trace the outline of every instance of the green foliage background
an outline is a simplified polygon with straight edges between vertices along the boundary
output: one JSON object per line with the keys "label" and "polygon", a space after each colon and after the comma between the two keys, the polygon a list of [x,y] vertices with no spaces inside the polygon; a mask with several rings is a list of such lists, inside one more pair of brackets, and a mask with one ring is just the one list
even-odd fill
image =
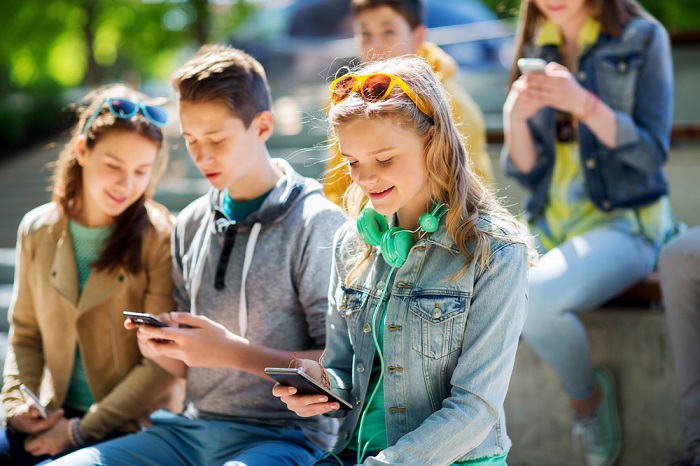
{"label": "green foliage background", "polygon": [[[700,2],[697,0],[638,0],[641,5],[661,22],[668,29],[671,34],[694,33],[700,33]],[[482,0],[482,2],[488,6],[502,18],[511,18],[517,16],[519,10],[520,0]]]}
{"label": "green foliage background", "polygon": [[66,124],[61,120],[61,109],[67,102],[66,90],[78,88],[83,90],[105,82],[124,81],[136,86],[151,81],[166,81],[170,73],[201,44],[208,41],[222,41],[253,10],[251,4],[243,0],[233,0],[228,4],[211,4],[206,0],[3,0],[0,4],[0,83],[0,142],[5,150],[15,148],[54,132]]}
{"label": "green foliage background", "polygon": [[[172,71],[202,43],[224,41],[253,11],[260,0],[116,0],[1,0],[0,5],[0,132],[0,143],[5,153],[54,133],[66,125],[61,109],[77,94],[104,82],[124,81],[138,87],[151,82],[165,82]],[[692,37],[700,36],[700,0],[641,0],[642,4],[667,27],[672,34],[688,34]],[[520,0],[481,0],[503,18],[517,17]]]}

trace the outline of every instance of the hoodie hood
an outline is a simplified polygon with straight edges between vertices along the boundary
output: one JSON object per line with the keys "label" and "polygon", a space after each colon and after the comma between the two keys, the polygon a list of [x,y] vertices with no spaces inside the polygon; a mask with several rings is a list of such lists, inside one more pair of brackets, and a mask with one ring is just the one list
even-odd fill
{"label": "hoodie hood", "polygon": [[296,172],[286,160],[275,158],[271,160],[275,167],[281,171],[282,175],[261,206],[259,210],[253,213],[242,222],[234,222],[224,213],[223,204],[224,192],[213,188],[209,190],[208,195],[210,208],[214,215],[214,224],[218,232],[222,232],[231,224],[236,223],[242,227],[250,228],[253,224],[258,223],[265,225],[281,221],[292,209],[300,201],[313,193],[322,192],[322,185],[314,180],[303,177]]}
{"label": "hoodie hood", "polygon": [[431,42],[423,42],[423,43],[416,53],[418,55],[425,59],[431,66],[441,82],[452,79],[456,76],[458,68],[456,61],[439,47]]}

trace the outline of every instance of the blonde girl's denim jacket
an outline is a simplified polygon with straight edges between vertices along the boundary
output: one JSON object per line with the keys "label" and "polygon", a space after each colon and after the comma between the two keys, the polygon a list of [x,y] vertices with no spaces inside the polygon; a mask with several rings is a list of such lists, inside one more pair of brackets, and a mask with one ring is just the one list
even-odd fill
{"label": "blonde girl's denim jacket", "polygon": [[[598,41],[580,56],[576,77],[580,85],[594,93],[616,113],[616,148],[610,149],[603,145],[584,123],[578,124],[581,160],[590,199],[599,210],[607,212],[619,208],[637,208],[651,203],[668,193],[668,183],[662,168],[668,159],[673,101],[673,76],[670,45],[667,33],[660,24],[644,18],[635,18],[629,21],[620,37],[612,37],[601,32]],[[537,160],[533,169],[527,174],[520,172],[509,159],[509,154],[505,146],[501,158],[506,174],[512,176],[531,193],[526,200],[526,218],[531,221],[544,211],[553,171],[555,158],[555,111],[551,108],[545,108],[532,117],[528,123],[537,154]],[[547,61],[562,62],[557,46],[530,46],[525,49],[526,56],[543,58]]]}
{"label": "blonde girl's denim jacket", "polygon": [[[491,237],[489,266],[481,270],[474,260],[455,281],[453,275],[465,266],[467,259],[458,249],[442,223],[438,231],[416,242],[403,266],[395,271],[390,283],[386,283],[390,268],[374,250],[365,268],[351,286],[345,286],[345,279],[358,252],[363,247],[354,228],[346,225],[336,235],[333,274],[329,295],[330,307],[327,322],[327,349],[323,360],[330,377],[332,390],[356,406],[352,411],[330,413],[341,418],[338,442],[333,451],[340,452],[347,447],[361,416],[376,350],[373,338],[372,316],[385,287],[386,313],[383,343],[385,366],[383,379],[388,448],[380,453],[381,464],[423,465],[447,465],[457,461],[484,457],[507,452],[512,444],[506,432],[503,404],[511,375],[519,337],[527,313],[527,247],[511,228],[496,224],[489,217],[479,219],[481,229],[496,229],[503,238]],[[368,458],[364,464],[380,464],[377,458]]]}

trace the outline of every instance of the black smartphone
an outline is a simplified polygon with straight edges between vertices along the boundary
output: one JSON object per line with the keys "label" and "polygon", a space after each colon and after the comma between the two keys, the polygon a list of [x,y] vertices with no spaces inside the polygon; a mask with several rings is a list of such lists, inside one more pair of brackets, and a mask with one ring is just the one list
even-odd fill
{"label": "black smartphone", "polygon": [[126,311],[123,311],[123,316],[130,319],[133,322],[138,325],[148,325],[158,327],[167,327],[167,325],[152,315],[151,314]]}
{"label": "black smartphone", "polygon": [[340,398],[307,374],[298,368],[265,368],[264,372],[282,385],[291,386],[297,388],[299,394],[319,394],[328,396],[329,402],[338,402],[341,410],[352,410],[353,406],[348,402]]}

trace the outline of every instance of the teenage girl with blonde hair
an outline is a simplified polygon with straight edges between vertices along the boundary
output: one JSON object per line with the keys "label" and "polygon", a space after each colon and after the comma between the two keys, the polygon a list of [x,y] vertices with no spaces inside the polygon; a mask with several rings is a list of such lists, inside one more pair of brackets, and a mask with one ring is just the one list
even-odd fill
{"label": "teenage girl with blonde hair", "polygon": [[519,225],[487,190],[468,164],[467,151],[451,115],[448,98],[428,63],[412,55],[366,65],[332,83],[330,122],[353,179],[347,199],[351,221],[336,234],[326,352],[321,362],[303,360],[298,365],[355,407],[350,411],[337,411],[341,407],[324,396],[297,394],[295,388],[278,385],[272,391],[301,417],[328,413],[341,419],[339,438],[331,457],[316,464],[504,464],[511,443],[506,433],[503,407],[526,310],[528,251]]}

